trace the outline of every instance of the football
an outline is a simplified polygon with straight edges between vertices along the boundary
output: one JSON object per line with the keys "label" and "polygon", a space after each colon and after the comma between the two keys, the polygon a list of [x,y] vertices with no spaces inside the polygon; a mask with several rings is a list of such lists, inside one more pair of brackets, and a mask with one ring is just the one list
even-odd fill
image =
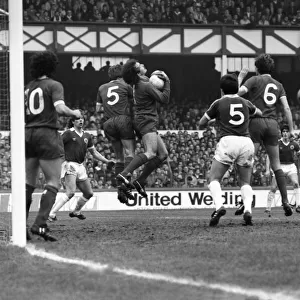
{"label": "football", "polygon": [[163,90],[162,89],[164,86],[164,81],[161,79],[155,74],[151,75],[151,76],[149,80],[151,84],[159,90]]}

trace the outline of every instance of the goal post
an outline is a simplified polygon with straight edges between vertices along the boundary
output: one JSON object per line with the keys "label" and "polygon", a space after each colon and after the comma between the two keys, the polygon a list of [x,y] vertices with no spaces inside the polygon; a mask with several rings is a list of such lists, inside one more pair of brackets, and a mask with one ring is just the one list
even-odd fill
{"label": "goal post", "polygon": [[9,64],[10,102],[11,146],[11,192],[12,214],[12,244],[22,247],[26,246],[26,211],[25,188],[25,145],[24,92],[24,64],[23,41],[23,8],[22,1],[10,0],[8,1],[9,9]]}

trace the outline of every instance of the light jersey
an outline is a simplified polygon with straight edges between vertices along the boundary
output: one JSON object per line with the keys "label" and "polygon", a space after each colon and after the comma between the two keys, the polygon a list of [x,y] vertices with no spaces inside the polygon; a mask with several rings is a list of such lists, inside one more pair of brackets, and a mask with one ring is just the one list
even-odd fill
{"label": "light jersey", "polygon": [[285,164],[293,164],[294,162],[294,154],[298,152],[300,150],[299,146],[296,142],[292,141],[287,142],[289,143],[284,143],[282,139],[280,139],[279,142],[279,149],[280,163]]}
{"label": "light jersey", "polygon": [[262,111],[262,117],[277,119],[276,108],[279,102],[278,100],[282,97],[286,95],[283,85],[273,78],[268,73],[263,75],[254,76],[250,78],[243,84],[248,90],[248,94],[247,98],[258,108]]}
{"label": "light jersey", "polygon": [[142,79],[133,87],[134,95],[134,102],[135,116],[150,116],[154,117],[158,119],[157,106],[157,102],[164,104],[166,104],[169,102],[170,94],[170,82],[166,81],[162,90],[160,91],[154,87],[151,83]]}
{"label": "light jersey", "polygon": [[226,95],[221,98],[214,101],[206,112],[205,114],[206,118],[210,120],[215,118],[218,123],[220,131],[220,138],[226,136],[232,135],[237,136],[244,136],[249,137],[248,124],[249,126],[249,116],[255,114],[257,108],[251,102],[237,95]]}
{"label": "light jersey", "polygon": [[47,78],[34,80],[28,83],[25,88],[25,128],[34,127],[45,127],[58,129],[58,116],[56,111],[55,106],[59,104],[64,104],[64,90],[62,84],[50,78],[45,77]]}
{"label": "light jersey", "polygon": [[65,156],[65,160],[71,162],[75,162],[80,164],[84,162],[87,151],[87,149],[90,149],[94,147],[92,139],[92,135],[87,132],[83,131],[82,131],[81,135],[77,132],[76,132],[74,128],[65,131],[62,135],[63,142],[64,144]]}
{"label": "light jersey", "polygon": [[118,79],[109,82],[100,86],[98,90],[97,98],[97,102],[102,103],[104,110],[104,117],[106,120],[113,117],[120,115],[130,115],[130,101],[132,101],[133,94],[131,86],[125,83],[124,79]]}

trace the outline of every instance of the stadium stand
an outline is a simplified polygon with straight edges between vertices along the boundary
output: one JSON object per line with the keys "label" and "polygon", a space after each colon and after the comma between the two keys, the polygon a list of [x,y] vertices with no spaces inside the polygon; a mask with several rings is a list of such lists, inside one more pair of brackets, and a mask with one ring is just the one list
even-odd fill
{"label": "stadium stand", "polygon": [[287,0],[283,1],[241,0],[218,0],[214,1],[210,0],[177,0],[162,0],[158,1],[150,0],[117,1],[111,0],[36,0],[23,0],[24,14],[24,22],[117,22],[133,24],[136,23],[169,23],[202,24],[219,24],[242,25],[249,27],[274,25],[291,26],[300,26],[300,0],[293,1]]}

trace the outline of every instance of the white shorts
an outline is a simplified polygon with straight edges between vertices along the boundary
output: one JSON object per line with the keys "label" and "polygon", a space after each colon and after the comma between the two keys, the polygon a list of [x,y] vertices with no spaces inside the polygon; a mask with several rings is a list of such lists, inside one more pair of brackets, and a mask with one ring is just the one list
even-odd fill
{"label": "white shorts", "polygon": [[245,167],[252,167],[254,160],[254,145],[252,141],[249,137],[239,136],[226,136],[222,137],[217,145],[214,158],[222,164],[231,165],[235,162],[240,166]]}
{"label": "white shorts", "polygon": [[283,173],[287,176],[289,176],[293,174],[297,174],[297,169],[295,164],[293,163],[291,164],[281,164],[281,166]]}
{"label": "white shorts", "polygon": [[84,181],[88,178],[87,174],[86,169],[83,164],[81,164],[74,162],[70,162],[64,161],[66,162],[63,162],[61,170],[61,179],[62,179],[67,175],[71,175],[76,177],[76,181]]}

